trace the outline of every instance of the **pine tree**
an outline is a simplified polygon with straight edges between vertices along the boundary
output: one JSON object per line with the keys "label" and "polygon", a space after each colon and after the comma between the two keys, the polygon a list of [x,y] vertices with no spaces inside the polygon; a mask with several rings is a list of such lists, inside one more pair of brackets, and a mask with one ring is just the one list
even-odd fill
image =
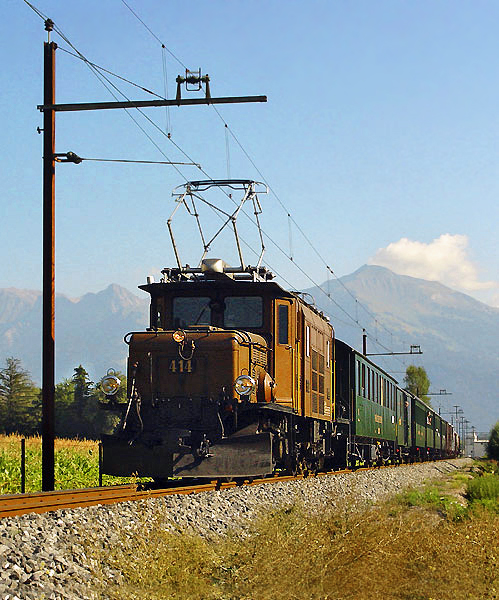
{"label": "pine tree", "polygon": [[20,360],[9,356],[6,360],[6,366],[0,370],[0,429],[7,433],[18,433],[28,435],[39,430],[41,417],[40,390],[34,384],[28,371],[22,368]]}
{"label": "pine tree", "polygon": [[91,389],[94,384],[90,380],[87,372],[81,364],[76,368],[74,370],[74,374],[72,378],[74,385],[74,404],[77,416],[80,420],[85,411],[88,402],[92,395]]}

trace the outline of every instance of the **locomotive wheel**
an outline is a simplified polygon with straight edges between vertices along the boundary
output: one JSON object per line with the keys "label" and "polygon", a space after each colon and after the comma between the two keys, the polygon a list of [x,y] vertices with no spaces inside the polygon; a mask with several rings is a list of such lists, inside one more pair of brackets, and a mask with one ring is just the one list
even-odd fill
{"label": "locomotive wheel", "polygon": [[322,454],[317,461],[316,469],[316,473],[323,471],[324,471],[325,463],[325,458]]}
{"label": "locomotive wheel", "polygon": [[291,475],[295,476],[298,474],[299,470],[298,462],[296,456],[293,456],[289,454],[286,454],[283,463],[285,468],[285,472]]}

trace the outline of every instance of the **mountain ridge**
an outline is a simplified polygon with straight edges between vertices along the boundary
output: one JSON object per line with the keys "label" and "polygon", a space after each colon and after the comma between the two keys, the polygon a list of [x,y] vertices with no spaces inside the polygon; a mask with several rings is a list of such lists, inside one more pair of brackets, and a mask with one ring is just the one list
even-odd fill
{"label": "mountain ridge", "polygon": [[[452,404],[459,404],[480,430],[486,430],[499,418],[497,396],[499,364],[495,344],[499,334],[499,310],[437,282],[396,274],[383,266],[365,265],[338,280],[332,280],[304,291],[313,295],[319,309],[330,316],[338,338],[359,349],[362,343],[362,325],[368,330],[368,352],[383,352],[383,347],[399,351],[407,350],[410,344],[420,344],[424,357],[411,356],[405,361],[421,364],[426,368],[435,389],[445,388],[453,393]],[[95,380],[110,368],[125,370],[127,346],[123,343],[123,335],[132,330],[143,330],[148,324],[149,297],[141,298],[118,284],[111,284],[103,290],[72,299],[62,294],[56,295],[56,381],[71,376],[75,367],[81,363]],[[4,288],[0,290],[0,362],[10,355],[20,358],[35,380],[40,382],[41,360],[41,291]],[[402,381],[401,357],[374,357],[375,361]],[[352,317],[348,323],[345,315],[328,298],[329,293]],[[437,407],[442,398],[436,398],[433,403]]]}
{"label": "mountain ridge", "polygon": [[[93,378],[98,378],[110,367],[125,369],[126,346],[122,341],[124,333],[130,330],[142,329],[147,325],[149,298],[141,299],[128,290],[116,284],[111,284],[97,293],[89,292],[78,298],[72,298],[58,293],[55,300],[56,330],[56,381],[72,376],[74,368],[80,364],[84,366]],[[4,360],[8,356],[14,356],[21,359],[24,367],[28,369],[35,381],[41,382],[41,341],[42,293],[34,290],[19,290],[13,288],[0,289],[0,359]],[[13,307],[13,298],[19,296],[19,306]],[[76,328],[75,324],[84,324]]]}

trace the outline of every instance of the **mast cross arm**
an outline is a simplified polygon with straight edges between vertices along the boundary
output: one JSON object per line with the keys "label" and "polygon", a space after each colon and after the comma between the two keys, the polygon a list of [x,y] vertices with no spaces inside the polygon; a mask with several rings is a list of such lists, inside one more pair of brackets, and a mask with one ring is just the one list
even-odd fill
{"label": "mast cross arm", "polygon": [[111,109],[125,109],[170,106],[199,105],[236,103],[267,102],[267,96],[244,96],[240,97],[191,98],[183,99],[172,99],[137,101],[124,101],[106,102],[88,103],[56,104],[38,105],[37,107],[40,112],[48,111],[65,112]]}

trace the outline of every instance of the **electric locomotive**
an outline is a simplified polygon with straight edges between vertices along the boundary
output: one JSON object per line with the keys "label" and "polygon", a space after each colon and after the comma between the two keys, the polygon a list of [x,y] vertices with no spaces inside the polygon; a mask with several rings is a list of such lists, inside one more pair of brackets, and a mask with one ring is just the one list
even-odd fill
{"label": "electric locomotive", "polygon": [[334,415],[333,356],[332,327],[322,315],[269,279],[271,275],[264,269],[235,272],[221,261],[206,259],[198,272],[188,274],[168,269],[163,282],[141,286],[151,297],[151,322],[148,331],[129,333],[128,383],[130,405],[118,436],[105,436],[103,440],[104,472],[125,475],[135,472],[140,476],[225,477],[268,475],[278,468],[319,468],[332,453],[332,423]]}

